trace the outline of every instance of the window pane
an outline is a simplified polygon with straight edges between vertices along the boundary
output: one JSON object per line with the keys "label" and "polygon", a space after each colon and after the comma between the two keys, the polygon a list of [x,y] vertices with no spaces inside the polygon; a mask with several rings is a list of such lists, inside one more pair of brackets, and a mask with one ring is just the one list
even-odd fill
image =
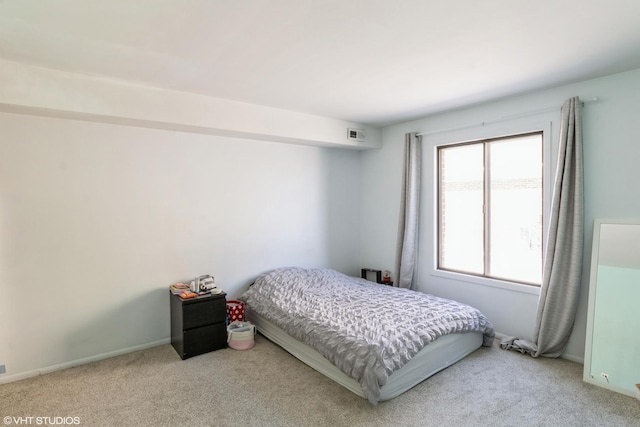
{"label": "window pane", "polygon": [[485,274],[495,277],[538,284],[541,284],[542,255],[542,134],[537,134],[491,142],[488,146],[489,151],[490,201],[489,223],[490,227],[490,252],[489,271]]}
{"label": "window pane", "polygon": [[440,149],[440,184],[439,263],[440,268],[455,270],[478,274],[483,274],[484,270],[483,202],[484,150],[482,144],[473,144]]}

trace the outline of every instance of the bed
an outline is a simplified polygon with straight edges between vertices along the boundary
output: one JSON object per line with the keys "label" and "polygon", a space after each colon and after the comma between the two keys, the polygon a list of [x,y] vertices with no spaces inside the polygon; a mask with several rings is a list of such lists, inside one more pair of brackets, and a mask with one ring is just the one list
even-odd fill
{"label": "bed", "polygon": [[430,376],[458,361],[482,346],[491,346],[495,335],[493,327],[486,316],[473,307],[454,301],[419,292],[382,285],[359,278],[348,276],[330,269],[307,269],[293,267],[274,270],[259,276],[249,290],[239,297],[246,305],[247,320],[253,323],[259,332],[307,364],[373,404],[396,397]]}

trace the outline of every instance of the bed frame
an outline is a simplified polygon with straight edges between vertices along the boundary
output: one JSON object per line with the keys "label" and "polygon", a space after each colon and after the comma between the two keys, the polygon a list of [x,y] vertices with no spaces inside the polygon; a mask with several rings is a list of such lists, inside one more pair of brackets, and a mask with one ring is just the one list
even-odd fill
{"label": "bed frame", "polygon": [[[393,399],[436,373],[455,363],[470,354],[482,345],[483,339],[482,333],[470,332],[466,333],[446,335],[427,345],[403,367],[389,376],[387,383],[381,387],[380,401]],[[346,375],[317,351],[311,347],[293,338],[273,323],[255,313],[247,312],[247,319],[254,324],[260,333],[309,366],[333,380],[364,399],[364,394],[359,383],[354,379]]]}

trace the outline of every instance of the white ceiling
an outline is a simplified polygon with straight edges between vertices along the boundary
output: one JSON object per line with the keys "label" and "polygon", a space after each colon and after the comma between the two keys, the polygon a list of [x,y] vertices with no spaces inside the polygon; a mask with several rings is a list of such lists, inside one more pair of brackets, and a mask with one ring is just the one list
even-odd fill
{"label": "white ceiling", "polygon": [[619,72],[640,68],[640,0],[424,0],[420,1],[400,0],[0,0],[0,58],[53,68],[286,109],[374,125],[385,125],[487,100]]}

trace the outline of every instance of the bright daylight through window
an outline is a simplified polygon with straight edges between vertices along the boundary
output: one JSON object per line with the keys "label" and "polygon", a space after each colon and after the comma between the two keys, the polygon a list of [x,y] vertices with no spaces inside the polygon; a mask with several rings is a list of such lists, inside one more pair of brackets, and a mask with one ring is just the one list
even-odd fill
{"label": "bright daylight through window", "polygon": [[543,132],[526,134],[438,147],[438,269],[452,271],[534,285],[540,285],[542,272],[543,188]]}

